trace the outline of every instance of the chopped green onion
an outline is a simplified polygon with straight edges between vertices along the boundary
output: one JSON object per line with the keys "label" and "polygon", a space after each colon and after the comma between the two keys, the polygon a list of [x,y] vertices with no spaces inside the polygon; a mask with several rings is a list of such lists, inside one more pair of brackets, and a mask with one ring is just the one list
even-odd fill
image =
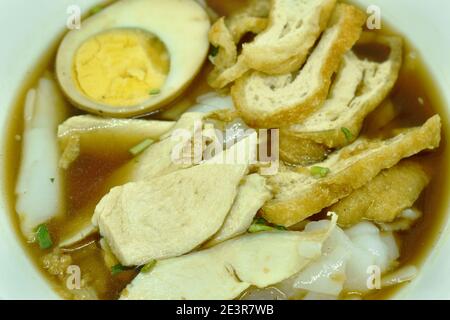
{"label": "chopped green onion", "polygon": [[135,268],[131,267],[128,267],[124,266],[119,263],[111,267],[111,274],[114,276],[126,271],[132,270]]}
{"label": "chopped green onion", "polygon": [[352,133],[348,128],[342,127],[341,130],[345,136],[345,137],[347,141],[347,142],[351,142],[354,138],[353,134]]}
{"label": "chopped green onion", "polygon": [[161,90],[159,89],[153,89],[148,93],[151,95],[157,95],[161,93]]}
{"label": "chopped green onion", "polygon": [[54,183],[55,179],[56,178],[50,178],[51,183]]}
{"label": "chopped green onion", "polygon": [[219,51],[219,47],[213,46],[211,46],[210,52],[210,56],[213,57],[217,56],[217,55]]}
{"label": "chopped green onion", "polygon": [[310,170],[311,173],[314,177],[319,178],[323,178],[327,176],[330,172],[330,169],[325,167],[315,166],[313,166]]}
{"label": "chopped green onion", "polygon": [[253,224],[249,227],[248,232],[253,233],[254,233],[265,231],[270,231],[276,229],[274,228],[266,225],[258,224]]}
{"label": "chopped green onion", "polygon": [[155,266],[157,262],[157,260],[152,260],[146,264],[141,268],[141,272],[144,273],[149,273]]}
{"label": "chopped green onion", "polygon": [[285,227],[281,226],[271,226],[267,225],[268,222],[263,218],[260,217],[255,219],[250,227],[249,226],[248,232],[253,233],[261,232],[263,231],[282,230],[287,230]]}
{"label": "chopped green onion", "polygon": [[267,220],[265,220],[265,219],[261,217],[256,217],[258,218],[255,218],[253,223],[260,224],[268,224]]}
{"label": "chopped green onion", "polygon": [[103,7],[101,6],[97,6],[93,7],[90,11],[90,12],[92,15],[97,13],[103,10]]}
{"label": "chopped green onion", "polygon": [[112,266],[111,269],[111,274],[114,276],[126,270],[126,269],[123,265],[119,264]]}
{"label": "chopped green onion", "polygon": [[145,139],[145,140],[130,149],[129,152],[134,156],[135,156],[143,152],[144,151],[154,143],[154,140],[150,139]]}
{"label": "chopped green onion", "polygon": [[38,226],[36,234],[36,238],[40,248],[43,249],[49,249],[53,244],[48,228],[45,224],[42,224]]}

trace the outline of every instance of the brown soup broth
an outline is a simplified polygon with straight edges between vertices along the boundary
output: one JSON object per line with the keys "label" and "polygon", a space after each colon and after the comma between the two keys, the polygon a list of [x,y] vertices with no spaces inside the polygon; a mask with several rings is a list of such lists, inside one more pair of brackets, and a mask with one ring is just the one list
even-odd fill
{"label": "brown soup broth", "polygon": [[[394,129],[423,124],[430,116],[437,113],[441,114],[444,122],[444,133],[440,148],[432,153],[424,153],[419,156],[433,174],[433,178],[416,205],[425,213],[418,223],[409,231],[399,234],[398,240],[401,245],[400,265],[411,264],[420,266],[439,236],[446,219],[448,180],[447,123],[447,115],[436,85],[426,69],[425,65],[411,45],[405,40],[404,61],[414,53],[415,57],[412,63],[404,63],[397,84],[389,97],[400,114],[381,132],[371,132],[370,125],[365,124],[362,134],[369,135],[386,135]],[[105,181],[116,169],[129,160],[128,149],[136,142],[131,140],[120,143],[118,148],[111,144],[110,152],[83,154],[66,172],[66,195],[67,211],[65,217],[50,222],[48,226],[56,243],[72,219],[89,219],[90,215],[77,217],[84,207],[94,204],[106,193]],[[16,198],[14,192],[20,161],[21,143],[16,137],[22,135],[23,127],[22,121],[23,109],[26,92],[33,87],[45,70],[52,70],[58,41],[36,65],[36,69],[28,76],[17,96],[15,104],[11,109],[6,136],[7,142],[5,151],[5,186],[8,209],[11,214],[12,223],[25,250],[30,256],[37,267],[61,296],[65,298],[73,298],[62,280],[48,274],[42,267],[42,257],[51,251],[41,251],[36,244],[28,244],[20,232],[18,216],[14,210]],[[97,234],[76,245],[71,251],[72,263],[80,266],[82,273],[88,274],[89,279],[95,279],[89,284],[95,289],[99,299],[115,299],[126,285],[136,274],[136,270],[129,270],[117,276],[112,276],[110,270],[106,267],[98,241]],[[171,110],[148,117],[156,119],[175,119],[195,101],[195,97],[210,90],[206,83],[206,76],[211,69],[210,65],[206,65],[183,96],[170,105]],[[245,5],[249,1],[231,0],[209,0],[208,3],[220,16],[229,14]],[[376,58],[385,55],[384,48],[375,46],[368,49],[361,48],[361,53]],[[379,299],[389,298],[399,286],[371,294],[366,298]],[[382,31],[376,31],[385,34],[396,34],[392,28],[384,26]],[[78,109],[72,108],[72,115],[81,114]]]}

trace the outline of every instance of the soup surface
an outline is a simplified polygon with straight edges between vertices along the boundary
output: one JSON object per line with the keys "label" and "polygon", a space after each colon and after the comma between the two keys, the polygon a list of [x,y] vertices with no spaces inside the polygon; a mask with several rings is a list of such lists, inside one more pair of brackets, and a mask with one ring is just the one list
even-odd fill
{"label": "soup surface", "polygon": [[[398,266],[414,265],[420,267],[438,236],[445,219],[444,211],[447,205],[448,162],[447,143],[447,124],[443,105],[436,87],[419,54],[410,43],[405,43],[403,55],[404,61],[396,84],[389,97],[397,111],[396,118],[380,131],[370,126],[382,115],[376,110],[366,118],[362,134],[371,138],[390,136],[398,129],[421,125],[434,114],[440,114],[443,119],[444,132],[439,149],[431,153],[424,153],[414,156],[427,167],[433,178],[414,206],[424,214],[411,229],[395,234],[401,250]],[[139,268],[126,268],[115,274],[105,263],[105,258],[100,242],[100,235],[96,233],[67,248],[62,248],[55,252],[54,248],[42,250],[37,243],[29,243],[20,232],[20,221],[14,209],[16,200],[15,191],[21,156],[21,139],[23,132],[23,110],[26,92],[36,84],[37,80],[45,70],[55,73],[56,48],[50,48],[44,58],[36,64],[36,69],[32,76],[25,82],[15,105],[11,110],[7,139],[7,148],[4,153],[7,157],[5,163],[7,194],[12,220],[25,249],[38,268],[62,297],[70,299],[80,299],[96,297],[100,299],[117,299],[122,291],[139,272]],[[133,158],[129,150],[140,142],[138,137],[127,135],[110,141],[94,136],[89,143],[100,148],[86,148],[68,168],[65,173],[64,187],[66,211],[64,217],[52,219],[47,225],[54,244],[90,219],[95,206],[109,190],[110,186],[119,184],[120,177],[113,177],[114,172]],[[207,82],[207,77],[213,67],[207,60],[201,71],[183,94],[162,111],[145,118],[159,120],[177,120],[183,112],[195,103],[197,97],[212,91]],[[83,279],[95,291],[83,291],[75,293],[66,288],[67,275],[63,266],[76,265],[80,267]],[[220,16],[228,16],[246,5],[247,1],[235,0],[207,0],[208,5]],[[386,53],[384,46],[368,45],[355,46],[354,52],[360,57],[365,57],[372,60],[383,59]],[[368,293],[367,298],[382,299],[389,298],[400,285]],[[383,29],[375,32],[385,35],[397,34],[383,22]],[[71,107],[68,117],[85,113],[74,107]],[[323,213],[313,216],[313,221],[324,217]],[[119,179],[115,183],[110,179]]]}

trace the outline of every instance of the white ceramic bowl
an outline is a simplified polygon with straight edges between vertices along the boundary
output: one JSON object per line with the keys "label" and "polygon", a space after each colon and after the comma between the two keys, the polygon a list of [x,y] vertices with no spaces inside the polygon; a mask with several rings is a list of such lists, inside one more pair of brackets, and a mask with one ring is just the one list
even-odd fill
{"label": "white ceramic bowl", "polygon": [[[77,4],[84,11],[96,2],[92,0],[0,0],[0,37],[1,41],[0,58],[0,127],[3,131],[0,140],[0,150],[4,151],[6,120],[18,91],[30,71],[34,69],[35,64],[64,29],[68,18],[67,9],[70,5]],[[383,20],[387,21],[408,38],[420,52],[435,80],[449,109],[450,107],[450,22],[447,15],[450,10],[450,0],[361,0],[356,2],[366,6],[373,4],[380,7]],[[54,299],[58,297],[36,269],[22,247],[11,225],[11,219],[5,208],[4,192],[0,189],[0,299]],[[442,234],[421,269],[420,276],[398,293],[395,298],[408,299],[450,299],[450,277],[445,272],[450,269],[450,251],[449,224],[442,226]],[[4,155],[0,155],[1,175],[0,179],[4,180]]]}

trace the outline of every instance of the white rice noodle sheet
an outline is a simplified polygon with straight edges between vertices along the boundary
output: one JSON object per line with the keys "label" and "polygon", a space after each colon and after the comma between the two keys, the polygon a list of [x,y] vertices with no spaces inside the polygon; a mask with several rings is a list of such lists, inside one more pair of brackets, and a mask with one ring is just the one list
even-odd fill
{"label": "white rice noodle sheet", "polygon": [[29,241],[33,240],[36,227],[63,213],[64,209],[63,200],[63,179],[58,164],[60,154],[57,137],[57,128],[67,115],[67,107],[57,85],[49,74],[40,79],[36,89],[32,89],[27,93],[24,114],[24,128],[21,160],[17,184],[15,191],[17,197],[16,204],[16,212],[19,214],[22,232]]}

